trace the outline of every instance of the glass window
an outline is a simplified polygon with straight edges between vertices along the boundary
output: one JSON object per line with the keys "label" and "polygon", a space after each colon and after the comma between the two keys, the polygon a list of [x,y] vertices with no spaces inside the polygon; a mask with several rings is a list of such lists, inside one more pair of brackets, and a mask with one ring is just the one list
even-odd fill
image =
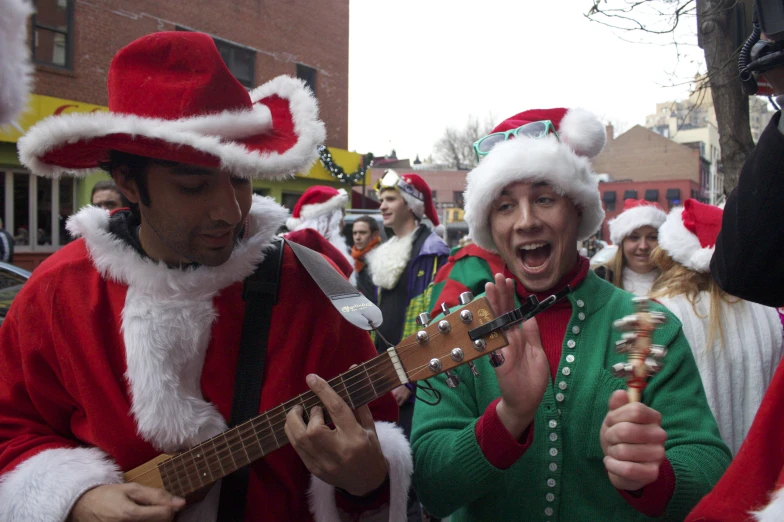
{"label": "glass window", "polygon": [[44,178],[40,178],[36,180],[37,184],[36,190],[37,196],[36,200],[37,218],[37,228],[36,245],[41,246],[51,246],[52,242],[52,181]]}
{"label": "glass window", "polygon": [[6,181],[5,183],[6,176],[5,172],[0,172],[0,229],[5,229],[6,221],[6,204],[5,200],[6,188]]}
{"label": "glass window", "polygon": [[289,210],[293,210],[299,198],[301,197],[302,193],[298,193],[282,192],[281,204]]}
{"label": "glass window", "polygon": [[75,185],[73,178],[61,178],[59,181],[59,215],[58,219],[59,231],[59,245],[64,245],[73,240],[65,227],[68,217],[74,213],[75,201],[74,199]]}
{"label": "glass window", "polygon": [[238,46],[219,39],[213,39],[220,54],[230,71],[243,86],[250,89],[255,87],[254,79],[255,75],[255,60],[256,54],[254,50]]}
{"label": "glass window", "polygon": [[32,40],[33,50],[33,57],[36,62],[66,68],[71,68],[71,54],[73,19],[73,0],[37,0],[35,3],[36,11],[32,18],[33,36]]}
{"label": "glass window", "polygon": [[11,232],[14,237],[14,244],[17,246],[30,246],[29,233],[29,191],[30,175],[25,173],[14,173],[13,178],[14,205],[13,210],[13,231]]}
{"label": "glass window", "polygon": [[301,64],[297,64],[296,69],[297,77],[305,81],[308,87],[312,90],[315,96],[317,89],[316,91],[317,80],[317,69]]}

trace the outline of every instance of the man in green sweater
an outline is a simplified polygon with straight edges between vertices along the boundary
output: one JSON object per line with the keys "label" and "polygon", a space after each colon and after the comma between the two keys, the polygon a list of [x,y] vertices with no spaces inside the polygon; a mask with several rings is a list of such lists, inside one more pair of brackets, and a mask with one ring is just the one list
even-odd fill
{"label": "man in green sweater", "polygon": [[604,126],[591,115],[578,109],[530,110],[510,118],[474,146],[479,155],[487,155],[468,177],[465,216],[476,244],[501,255],[506,267],[487,288],[487,296],[497,313],[509,311],[531,293],[542,299],[568,285],[573,289],[568,298],[508,333],[509,346],[502,350],[506,363],[494,369],[485,357],[476,363],[477,377],[463,367],[456,370],[462,384],[450,390],[442,377],[432,381],[443,397],[439,405],[416,407],[411,441],[415,462],[414,484],[425,507],[436,516],[452,515],[452,522],[505,520],[591,521],[683,520],[692,507],[712,488],[730,462],[730,452],[723,443],[705,397],[700,377],[678,319],[655,304],[668,320],[654,333],[653,342],[669,349],[661,371],[650,379],[639,403],[630,403],[623,379],[614,377],[608,369],[626,358],[614,349],[621,336],[612,326],[613,321],[634,312],[632,295],[598,278],[576,251],[577,241],[588,237],[599,228],[604,217],[596,178],[587,159],[598,154],[605,142]]}

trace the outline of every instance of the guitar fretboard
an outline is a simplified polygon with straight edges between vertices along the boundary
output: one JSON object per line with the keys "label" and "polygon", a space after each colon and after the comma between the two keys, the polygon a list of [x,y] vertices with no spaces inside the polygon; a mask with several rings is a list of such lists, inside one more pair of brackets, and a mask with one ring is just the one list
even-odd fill
{"label": "guitar fretboard", "polygon": [[[158,465],[165,489],[175,495],[183,497],[197,491],[240,468],[288,444],[284,429],[287,413],[298,404],[304,408],[305,423],[309,420],[310,410],[315,406],[321,406],[326,424],[332,421],[315,393],[308,391],[250,420],[204,442]],[[402,384],[389,353],[384,353],[330,380],[329,384],[352,409],[363,406]]]}

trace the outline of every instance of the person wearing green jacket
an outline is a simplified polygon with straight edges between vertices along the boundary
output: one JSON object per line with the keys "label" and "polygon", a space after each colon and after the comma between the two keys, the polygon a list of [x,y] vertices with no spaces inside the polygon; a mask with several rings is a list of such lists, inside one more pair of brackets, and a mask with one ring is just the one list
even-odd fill
{"label": "person wearing green jacket", "polygon": [[468,176],[466,218],[476,245],[501,255],[506,267],[487,286],[487,298],[496,313],[508,312],[531,294],[543,299],[569,285],[572,290],[567,298],[507,333],[509,345],[500,351],[506,362],[493,368],[486,357],[476,361],[477,376],[462,366],[455,371],[462,383],[455,389],[448,388],[442,376],[430,380],[443,397],[436,406],[419,405],[415,410],[411,441],[415,464],[414,483],[422,504],[435,516],[451,516],[452,522],[485,521],[609,521],[682,520],[719,479],[732,459],[706,401],[699,373],[678,319],[656,303],[651,308],[665,314],[666,320],[653,334],[653,342],[668,349],[661,371],[650,378],[639,402],[630,402],[624,379],[613,376],[611,366],[627,359],[614,348],[622,334],[613,328],[613,321],[635,312],[633,295],[617,288],[589,271],[589,261],[577,254],[576,243],[597,231],[604,217],[596,177],[587,160],[600,152],[605,140],[604,127],[596,118],[578,108],[525,111],[507,120],[474,145],[477,153],[485,158]]}

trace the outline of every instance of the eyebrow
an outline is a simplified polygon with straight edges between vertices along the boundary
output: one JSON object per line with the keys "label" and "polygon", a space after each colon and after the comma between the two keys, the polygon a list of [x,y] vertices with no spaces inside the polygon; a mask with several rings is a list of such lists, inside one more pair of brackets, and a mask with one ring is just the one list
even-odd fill
{"label": "eyebrow", "polygon": [[[547,188],[552,188],[549,183],[545,182],[537,182],[532,185],[532,189]],[[509,196],[510,194],[509,189],[508,191],[505,187],[498,196]]]}
{"label": "eyebrow", "polygon": [[209,170],[204,168],[183,164],[173,167],[172,171],[175,175],[192,176],[208,176],[214,174]]}

